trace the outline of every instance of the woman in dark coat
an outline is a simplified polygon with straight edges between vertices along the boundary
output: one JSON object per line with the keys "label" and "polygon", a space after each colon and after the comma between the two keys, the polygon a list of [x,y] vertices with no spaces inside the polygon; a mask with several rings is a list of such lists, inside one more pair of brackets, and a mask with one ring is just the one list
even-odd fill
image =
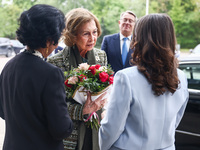
{"label": "woman in dark coat", "polygon": [[47,5],[35,5],[28,10],[22,13],[19,20],[20,25],[17,31],[17,37],[20,42],[27,46],[24,52],[17,55],[6,64],[0,76],[0,117],[5,120],[6,128],[5,140],[4,141],[3,150],[64,150],[63,146],[62,139],[67,137],[71,134],[73,126],[72,127],[72,122],[68,114],[67,105],[65,101],[64,78],[62,71],[58,68],[44,61],[44,59],[58,46],[58,41],[65,26],[63,13],[54,7]]}

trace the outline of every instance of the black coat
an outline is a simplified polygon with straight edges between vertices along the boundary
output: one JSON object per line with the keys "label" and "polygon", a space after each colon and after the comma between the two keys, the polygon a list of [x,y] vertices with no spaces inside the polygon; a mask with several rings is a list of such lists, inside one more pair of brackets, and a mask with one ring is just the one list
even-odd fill
{"label": "black coat", "polygon": [[72,130],[72,122],[68,114],[67,105],[65,101],[64,79],[62,71],[58,68],[42,60],[42,59],[27,52],[22,53],[17,55],[6,64],[1,74],[0,79],[0,116],[5,120],[6,126],[6,130],[4,143],[3,150],[64,150],[62,139],[69,136]]}

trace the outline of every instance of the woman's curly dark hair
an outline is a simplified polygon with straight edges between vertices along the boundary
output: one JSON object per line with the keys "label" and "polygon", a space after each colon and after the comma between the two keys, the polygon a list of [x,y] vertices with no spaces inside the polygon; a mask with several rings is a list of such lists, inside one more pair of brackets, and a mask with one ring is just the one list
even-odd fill
{"label": "woman's curly dark hair", "polygon": [[18,21],[19,21],[19,27],[16,32],[18,40],[25,45],[27,45],[32,51],[39,48],[46,48],[46,42],[49,40],[55,44],[53,45],[57,44],[61,36],[62,32],[65,27],[65,17],[63,13],[61,11],[54,7],[49,5],[41,4],[37,4],[39,5],[35,5],[28,10],[23,12],[20,17]]}
{"label": "woman's curly dark hair", "polygon": [[152,89],[157,96],[161,95],[167,91],[174,93],[178,87],[179,82],[180,82],[178,78],[177,73],[178,62],[175,56],[175,49],[176,41],[173,23],[169,16],[165,14],[152,14],[143,17],[139,19],[135,26],[134,31],[134,37],[131,43],[131,48],[135,49],[132,55],[133,59],[132,58],[132,63],[137,65],[140,72],[145,75],[147,79],[152,85]]}

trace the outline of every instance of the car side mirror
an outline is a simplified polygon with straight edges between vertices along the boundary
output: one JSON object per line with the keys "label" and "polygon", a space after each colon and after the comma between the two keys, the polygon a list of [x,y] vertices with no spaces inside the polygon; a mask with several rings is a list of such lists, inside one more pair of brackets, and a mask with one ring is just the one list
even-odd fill
{"label": "car side mirror", "polygon": [[192,53],[193,53],[193,49],[189,49],[189,52]]}

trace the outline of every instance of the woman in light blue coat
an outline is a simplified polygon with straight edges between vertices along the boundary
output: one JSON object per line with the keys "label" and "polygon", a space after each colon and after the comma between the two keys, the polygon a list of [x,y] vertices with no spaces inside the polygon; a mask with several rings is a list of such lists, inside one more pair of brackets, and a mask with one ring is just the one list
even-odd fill
{"label": "woman in light blue coat", "polygon": [[109,98],[105,117],[101,122],[101,126],[99,132],[99,142],[101,150],[174,150],[175,148],[174,144],[175,140],[175,131],[184,113],[188,99],[187,80],[183,72],[177,68],[178,64],[175,55],[175,47],[176,41],[173,24],[169,16],[162,14],[152,14],[143,17],[137,22],[134,31],[135,35],[132,41],[132,48],[135,48],[132,61],[136,65],[134,66],[117,72],[114,79],[113,89]]}

